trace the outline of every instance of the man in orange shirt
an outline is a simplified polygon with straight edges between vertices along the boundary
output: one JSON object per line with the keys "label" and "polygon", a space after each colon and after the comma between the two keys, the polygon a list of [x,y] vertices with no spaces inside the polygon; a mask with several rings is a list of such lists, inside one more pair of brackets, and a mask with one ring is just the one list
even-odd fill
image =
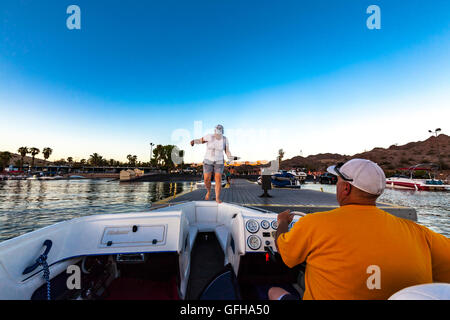
{"label": "man in orange shirt", "polygon": [[[327,171],[338,176],[337,191],[337,198],[340,208],[326,212],[313,213],[301,218],[288,233],[288,226],[293,217],[287,210],[278,215],[278,228],[276,236],[277,249],[286,265],[292,267],[306,261],[304,299],[387,299],[401,289],[415,285],[436,282],[450,282],[450,239],[412,221],[396,217],[376,207],[376,199],[384,192],[386,178],[382,169],[372,161],[361,159],[354,159],[345,163],[330,167]],[[268,293],[270,299],[289,300],[293,297],[283,289],[274,286]]]}

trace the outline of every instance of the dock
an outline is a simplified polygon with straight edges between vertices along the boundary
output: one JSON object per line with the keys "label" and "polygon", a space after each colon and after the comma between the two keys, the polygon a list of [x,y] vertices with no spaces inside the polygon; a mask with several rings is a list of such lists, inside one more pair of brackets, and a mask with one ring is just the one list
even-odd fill
{"label": "dock", "polygon": [[[222,188],[221,193],[221,201],[236,204],[242,206],[251,207],[256,209],[278,213],[288,209],[308,213],[332,210],[339,207],[335,194],[330,193],[304,189],[296,189],[274,188],[268,191],[270,198],[260,197],[263,193],[261,186],[253,182],[242,179],[234,179],[231,187]],[[206,194],[206,189],[194,189],[166,198],[154,203],[156,207],[168,204],[173,204],[188,201],[203,201]],[[377,202],[377,207],[396,216],[412,220],[417,222],[417,214],[415,209],[407,207]],[[210,201],[215,201],[215,197],[214,186],[211,190]]]}

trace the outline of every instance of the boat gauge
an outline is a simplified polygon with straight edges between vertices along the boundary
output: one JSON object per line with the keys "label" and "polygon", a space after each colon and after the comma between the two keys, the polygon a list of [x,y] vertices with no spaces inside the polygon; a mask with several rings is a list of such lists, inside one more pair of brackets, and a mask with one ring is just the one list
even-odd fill
{"label": "boat gauge", "polygon": [[272,228],[275,230],[277,230],[278,226],[278,224],[277,220],[273,220],[271,223]]}
{"label": "boat gauge", "polygon": [[248,232],[253,233],[254,233],[258,232],[259,228],[259,225],[257,221],[252,219],[250,221],[249,219],[245,225],[245,229],[246,228]]}
{"label": "boat gauge", "polygon": [[291,229],[293,226],[295,222],[293,220],[289,225],[289,229]]}
{"label": "boat gauge", "polygon": [[270,227],[270,223],[266,220],[262,220],[261,223],[261,227],[264,229],[268,229]]}
{"label": "boat gauge", "polygon": [[249,247],[253,250],[258,250],[261,246],[261,239],[256,235],[250,235],[247,240],[247,243]]}

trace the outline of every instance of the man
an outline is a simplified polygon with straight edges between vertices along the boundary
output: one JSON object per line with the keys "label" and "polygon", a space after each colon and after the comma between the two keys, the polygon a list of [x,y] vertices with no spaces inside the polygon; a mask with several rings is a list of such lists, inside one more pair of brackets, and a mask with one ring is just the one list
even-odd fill
{"label": "man", "polygon": [[[276,236],[277,249],[286,265],[292,267],[306,261],[305,282],[305,291],[303,299],[387,299],[396,292],[409,286],[435,282],[450,282],[450,239],[412,221],[396,217],[376,207],[376,200],[385,189],[385,176],[383,170],[371,160],[354,159],[342,164],[329,167],[327,171],[338,176],[336,195],[340,208],[326,212],[309,214],[302,218],[288,231],[288,225],[293,220],[288,210],[278,215],[278,228]],[[269,299],[293,299],[292,295],[280,288],[270,288]]]}
{"label": "man", "polygon": [[225,174],[227,183],[229,188],[230,186],[231,188],[231,173],[229,169],[228,169]]}
{"label": "man", "polygon": [[191,147],[195,144],[200,144],[207,143],[207,148],[203,163],[204,181],[207,192],[204,200],[209,200],[210,196],[212,171],[214,171],[215,181],[215,186],[216,202],[221,203],[220,199],[222,175],[224,168],[224,157],[223,153],[225,152],[229,160],[237,160],[238,158],[231,155],[229,148],[228,139],[223,135],[224,129],[222,125],[216,125],[214,134],[209,134],[200,139],[191,140]]}

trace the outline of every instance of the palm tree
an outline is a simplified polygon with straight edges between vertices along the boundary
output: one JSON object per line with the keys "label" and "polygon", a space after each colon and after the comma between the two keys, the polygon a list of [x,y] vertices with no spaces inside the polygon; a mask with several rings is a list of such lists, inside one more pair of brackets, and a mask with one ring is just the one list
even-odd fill
{"label": "palm tree", "polygon": [[165,167],[169,170],[174,167],[175,167],[175,165],[172,159],[172,152],[175,147],[174,145],[167,145],[163,147],[164,152],[163,153],[164,167]]}
{"label": "palm tree", "polygon": [[18,152],[21,156],[21,170],[23,170],[23,162],[24,158],[26,155],[26,154],[30,153],[29,149],[26,147],[20,147],[18,150]]}
{"label": "palm tree", "polygon": [[157,167],[161,166],[163,164],[164,160],[164,147],[160,144],[156,146],[157,147],[153,150],[154,158],[151,160],[155,159],[155,160]]}
{"label": "palm tree", "polygon": [[281,170],[281,162],[283,158],[285,153],[284,153],[283,149],[279,149],[278,154],[279,167]]}
{"label": "palm tree", "polygon": [[103,158],[103,157],[97,153],[92,153],[94,154],[90,155],[89,162],[90,164],[95,165],[101,165],[103,161],[102,162]]}
{"label": "palm tree", "polygon": [[53,151],[54,150],[48,147],[47,147],[45,148],[44,148],[42,152],[45,160],[47,161],[48,157],[49,158]]}
{"label": "palm tree", "polygon": [[37,147],[33,147],[29,149],[32,156],[32,160],[31,169],[33,169],[34,165],[35,156],[40,153],[40,149],[36,148]]}
{"label": "palm tree", "polygon": [[12,153],[6,151],[4,152],[0,152],[0,171],[1,173],[4,169],[4,168],[8,166],[10,161],[12,157]]}
{"label": "palm tree", "polygon": [[69,157],[68,156],[67,161],[69,164],[70,166],[73,162],[73,157]]}
{"label": "palm tree", "polygon": [[182,158],[182,161],[180,165],[181,165],[181,172],[183,172],[184,160],[185,151],[184,150],[180,150],[179,152],[179,156]]}
{"label": "palm tree", "polygon": [[137,158],[137,157],[138,156],[129,154],[128,156],[127,154],[127,158],[128,160],[130,165],[132,166],[136,166]]}

